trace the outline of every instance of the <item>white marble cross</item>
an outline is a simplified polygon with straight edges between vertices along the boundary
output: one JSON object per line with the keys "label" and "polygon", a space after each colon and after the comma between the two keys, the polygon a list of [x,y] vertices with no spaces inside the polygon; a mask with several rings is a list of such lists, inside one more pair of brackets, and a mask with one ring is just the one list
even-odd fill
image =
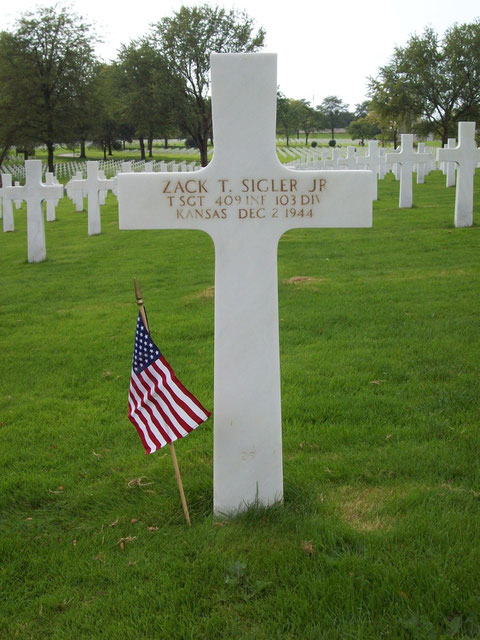
{"label": "white marble cross", "polygon": [[413,147],[413,134],[401,134],[401,147],[399,152],[387,154],[386,158],[388,162],[397,163],[401,165],[400,176],[399,208],[411,208],[413,201],[413,188],[412,179],[413,167],[415,163],[425,163],[429,162],[428,154],[423,154],[415,153]]}
{"label": "white marble cross", "polygon": [[[446,187],[449,188],[455,186],[456,182],[456,163],[452,161],[453,162],[445,162]],[[447,144],[445,148],[452,149],[456,148],[456,138],[448,138]]]}
{"label": "white marble cross", "polygon": [[356,150],[354,146],[347,146],[347,154],[345,158],[338,158],[337,161],[338,166],[340,166],[350,170],[354,170],[357,169],[357,161]]}
{"label": "white marble cross", "polygon": [[78,188],[74,186],[72,189],[72,185],[77,181],[83,180],[83,172],[78,170],[71,179],[66,185],[66,191],[67,195],[72,201],[75,204],[76,212],[82,212],[84,205],[83,200],[85,193],[85,189],[80,187]]}
{"label": "white marble cross", "polygon": [[373,173],[373,177],[372,182],[373,186],[374,200],[378,200],[378,178],[382,166],[384,166],[386,162],[386,158],[379,153],[378,142],[377,140],[368,141],[368,153],[364,156],[358,156],[356,160],[358,166],[367,166]]}
{"label": "white marble cross", "polygon": [[120,229],[195,229],[205,231],[213,239],[215,251],[214,437],[214,509],[217,514],[238,511],[253,503],[269,505],[283,498],[277,267],[277,245],[282,234],[292,228],[369,227],[372,223],[371,177],[368,171],[296,171],[283,166],[277,159],[275,143],[276,97],[276,54],[211,54],[213,123],[215,147],[212,163],[192,175],[183,173],[123,174],[118,175],[119,221]]}
{"label": "white marble cross", "polygon": [[455,209],[455,227],[463,227],[472,226],[473,222],[473,201],[474,177],[477,164],[480,162],[480,149],[476,147],[475,138],[475,122],[458,122],[458,145],[452,149],[437,149],[437,161],[456,162],[457,166],[457,179]]}
{"label": "white marble cross", "polygon": [[25,185],[5,188],[5,196],[11,200],[25,200],[27,205],[27,228],[28,262],[40,262],[46,259],[46,251],[44,218],[42,208],[42,201],[57,200],[63,197],[63,185],[48,185],[42,183],[42,164],[40,160],[25,160]]}
{"label": "white marble cross", "polygon": [[75,179],[70,180],[66,187],[69,193],[73,193],[79,190],[82,194],[86,193],[88,198],[88,235],[96,235],[101,233],[100,202],[99,192],[108,190],[113,188],[113,180],[100,177],[104,174],[100,173],[98,161],[87,161],[87,178],[79,180]]}
{"label": "white marble cross", "polygon": [[[424,184],[425,180],[425,176],[428,168],[427,163],[420,162],[415,165],[414,169],[417,175],[417,184]],[[417,154],[425,154],[425,143],[418,143],[417,148]],[[430,157],[427,161],[430,162]]]}
{"label": "white marble cross", "polygon": [[[55,210],[59,202],[58,198],[57,200],[50,199],[46,201],[46,222],[56,221],[56,214]],[[48,185],[57,185],[59,184],[55,177],[53,173],[47,172],[45,175],[45,183]]]}
{"label": "white marble cross", "polygon": [[9,232],[14,231],[14,222],[12,200],[6,197],[6,189],[12,186],[12,178],[11,174],[2,174],[2,185],[1,192],[3,203],[3,232]]}

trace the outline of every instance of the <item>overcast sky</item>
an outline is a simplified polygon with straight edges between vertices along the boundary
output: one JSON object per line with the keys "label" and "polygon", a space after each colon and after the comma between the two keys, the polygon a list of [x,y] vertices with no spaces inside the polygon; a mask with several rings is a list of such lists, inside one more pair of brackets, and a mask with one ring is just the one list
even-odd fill
{"label": "overcast sky", "polygon": [[[119,46],[146,33],[150,24],[172,14],[182,5],[209,4],[244,10],[267,32],[265,52],[278,53],[278,83],[283,93],[290,98],[304,98],[316,106],[326,95],[337,95],[352,108],[366,98],[367,76],[375,76],[379,67],[387,62],[395,45],[404,45],[412,33],[421,33],[428,24],[440,34],[456,22],[460,24],[480,19],[480,0],[365,0],[342,0],[338,2],[317,0],[298,0],[282,3],[262,0],[214,1],[208,0],[190,1],[154,0],[114,1],[106,0],[81,0],[67,3],[77,13],[92,23],[104,42],[97,47],[98,55],[107,61],[115,58]],[[2,9],[0,16],[0,29],[11,29],[16,18],[21,14],[38,6],[48,6],[55,3],[30,0],[15,0]]]}

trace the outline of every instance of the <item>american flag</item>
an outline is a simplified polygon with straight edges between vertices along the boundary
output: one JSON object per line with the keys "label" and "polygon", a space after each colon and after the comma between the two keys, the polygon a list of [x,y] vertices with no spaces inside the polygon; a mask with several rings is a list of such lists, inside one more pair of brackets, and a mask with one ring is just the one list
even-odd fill
{"label": "american flag", "polygon": [[188,434],[211,415],[201,404],[180,382],[158,348],[152,340],[139,311],[137,322],[129,394],[129,419],[134,425],[148,454]]}

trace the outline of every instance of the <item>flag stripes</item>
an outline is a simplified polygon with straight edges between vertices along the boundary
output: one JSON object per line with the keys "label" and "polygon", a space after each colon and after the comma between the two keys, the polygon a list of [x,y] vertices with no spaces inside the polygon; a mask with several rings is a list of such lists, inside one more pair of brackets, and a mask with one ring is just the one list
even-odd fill
{"label": "flag stripes", "polygon": [[147,454],[152,452],[188,434],[211,415],[201,404],[182,384],[175,375],[171,367],[151,339],[139,314],[129,392],[129,419],[134,425],[141,439]]}

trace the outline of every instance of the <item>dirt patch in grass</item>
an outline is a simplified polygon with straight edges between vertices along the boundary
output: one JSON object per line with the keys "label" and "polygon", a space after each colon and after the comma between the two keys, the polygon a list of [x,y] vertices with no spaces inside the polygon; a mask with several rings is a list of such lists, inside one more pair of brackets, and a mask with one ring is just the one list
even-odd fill
{"label": "dirt patch in grass", "polygon": [[185,298],[187,302],[198,300],[209,300],[214,298],[214,293],[215,291],[214,286],[212,286],[200,291]]}
{"label": "dirt patch in grass", "polygon": [[393,518],[382,513],[383,509],[390,501],[398,496],[398,491],[381,487],[374,487],[362,488],[347,486],[341,489],[337,497],[342,517],[347,521],[349,525],[359,531],[388,531],[393,523]]}
{"label": "dirt patch in grass", "polygon": [[305,276],[295,276],[293,277],[288,279],[284,281],[284,284],[291,284],[296,285],[303,284],[307,284],[323,282],[326,279],[322,278],[316,278]]}

